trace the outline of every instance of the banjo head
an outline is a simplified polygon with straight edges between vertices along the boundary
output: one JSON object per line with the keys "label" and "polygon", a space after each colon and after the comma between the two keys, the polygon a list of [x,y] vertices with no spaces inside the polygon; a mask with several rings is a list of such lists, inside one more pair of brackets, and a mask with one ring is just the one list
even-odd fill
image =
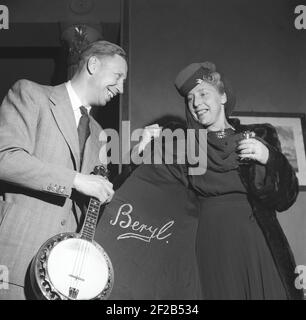
{"label": "banjo head", "polygon": [[78,234],[70,233],[72,234],[60,234],[48,240],[41,248],[38,253],[36,259],[35,267],[36,280],[46,299],[78,300],[107,299],[113,287],[114,276],[112,264],[108,256],[101,246],[94,241],[92,242],[80,238]]}

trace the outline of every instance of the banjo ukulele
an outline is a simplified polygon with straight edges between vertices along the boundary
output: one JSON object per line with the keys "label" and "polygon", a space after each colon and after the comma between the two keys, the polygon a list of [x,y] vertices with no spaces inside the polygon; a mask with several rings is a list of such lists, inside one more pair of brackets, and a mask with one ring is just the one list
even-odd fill
{"label": "banjo ukulele", "polygon": [[[101,202],[94,198],[90,198],[89,206],[86,213],[84,222],[80,233],[61,233],[54,236],[47,240],[41,247],[31,263],[31,267],[30,274],[32,287],[35,295],[38,299],[49,300],[104,300],[108,298],[112,290],[114,279],[113,267],[109,257],[102,247],[95,241],[93,240],[100,210]],[[107,177],[107,170],[102,166],[96,166],[94,169],[94,174]]]}

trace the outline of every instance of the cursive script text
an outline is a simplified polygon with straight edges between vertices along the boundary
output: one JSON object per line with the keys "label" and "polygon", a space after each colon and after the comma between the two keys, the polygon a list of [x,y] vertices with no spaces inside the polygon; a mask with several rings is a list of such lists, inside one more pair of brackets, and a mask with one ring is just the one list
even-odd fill
{"label": "cursive script text", "polygon": [[161,227],[160,228],[146,225],[147,224],[141,224],[138,220],[133,221],[131,214],[133,210],[132,204],[124,204],[120,206],[120,207],[114,220],[110,220],[110,224],[114,226],[118,224],[122,229],[129,229],[129,232],[122,234],[117,237],[118,240],[122,239],[131,238],[135,238],[147,242],[151,242],[152,239],[163,240],[171,236],[172,233],[169,230],[175,222],[172,220],[168,222]]}

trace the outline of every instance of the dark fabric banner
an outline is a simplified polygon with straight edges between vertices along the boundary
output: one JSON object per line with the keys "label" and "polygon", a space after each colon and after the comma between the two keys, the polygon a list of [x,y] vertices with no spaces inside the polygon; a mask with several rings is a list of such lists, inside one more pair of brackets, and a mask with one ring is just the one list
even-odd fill
{"label": "dark fabric banner", "polygon": [[184,185],[180,179],[177,168],[165,165],[140,165],[116,192],[114,198],[104,211],[97,228],[95,239],[104,249],[111,259],[114,270],[114,286],[109,299],[150,299],[154,300],[185,299],[201,299],[200,285],[195,257],[195,239],[197,224],[197,202],[193,195]]}

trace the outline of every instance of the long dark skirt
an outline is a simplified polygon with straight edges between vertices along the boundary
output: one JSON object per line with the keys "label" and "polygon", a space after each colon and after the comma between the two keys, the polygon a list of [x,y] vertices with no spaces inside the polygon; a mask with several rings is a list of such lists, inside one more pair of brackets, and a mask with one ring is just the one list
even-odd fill
{"label": "long dark skirt", "polygon": [[205,299],[286,299],[286,294],[271,254],[263,235],[255,219],[252,215],[252,211],[245,194],[231,194],[207,198],[201,198],[201,211],[197,233],[196,244],[196,252],[201,282],[202,292]]}

